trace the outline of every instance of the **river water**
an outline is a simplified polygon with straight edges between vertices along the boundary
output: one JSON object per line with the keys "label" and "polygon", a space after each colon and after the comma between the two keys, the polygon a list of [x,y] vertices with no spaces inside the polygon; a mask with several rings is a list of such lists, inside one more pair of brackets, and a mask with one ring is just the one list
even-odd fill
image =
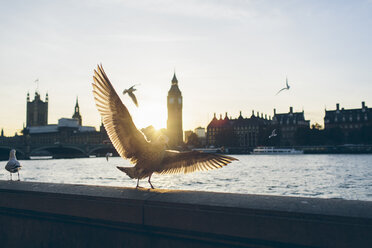
{"label": "river water", "polygon": [[[152,183],[156,188],[239,193],[296,196],[331,198],[337,198],[372,201],[372,155],[233,155],[240,160],[221,169],[191,173],[192,174],[162,175],[153,174]],[[111,157],[108,162],[103,158],[64,159],[30,160],[20,161],[23,167],[20,172],[22,181],[46,182],[76,184],[103,185],[132,187],[136,186],[136,180],[131,179],[115,167],[118,166],[131,166],[129,162],[118,157]],[[9,174],[5,169],[0,169],[0,179],[9,180]],[[140,186],[149,187],[147,180],[140,180]],[[6,162],[2,161],[0,165],[4,168]],[[18,176],[14,173],[13,180]]]}

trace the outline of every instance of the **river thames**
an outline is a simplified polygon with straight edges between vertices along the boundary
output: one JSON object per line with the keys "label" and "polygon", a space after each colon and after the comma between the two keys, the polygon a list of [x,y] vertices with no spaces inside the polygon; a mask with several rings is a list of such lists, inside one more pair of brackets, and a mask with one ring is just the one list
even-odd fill
{"label": "river thames", "polygon": [[[372,155],[366,155],[232,155],[240,160],[221,169],[191,173],[192,174],[159,175],[155,174],[151,177],[153,185],[157,188],[238,193],[295,196],[330,198],[337,198],[372,201]],[[31,160],[20,161],[23,167],[20,173],[22,181],[46,182],[76,184],[135,187],[137,181],[130,178],[116,168],[116,166],[131,166],[129,162],[118,157],[113,157],[107,162],[105,158],[61,159]],[[3,168],[0,173],[0,179],[9,180],[9,173]],[[150,187],[146,180],[141,180],[140,185],[144,187]],[[2,169],[7,161],[2,161]],[[17,179],[17,175],[13,174],[13,179]]]}

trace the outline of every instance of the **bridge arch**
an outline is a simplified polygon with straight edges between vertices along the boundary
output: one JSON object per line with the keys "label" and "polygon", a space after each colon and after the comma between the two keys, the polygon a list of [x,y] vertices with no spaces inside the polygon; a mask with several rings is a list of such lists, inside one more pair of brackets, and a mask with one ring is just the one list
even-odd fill
{"label": "bridge arch", "polygon": [[9,158],[9,154],[11,149],[16,149],[16,154],[17,158],[22,159],[23,159],[27,158],[25,152],[22,150],[15,147],[7,146],[0,146],[0,160],[8,160]]}
{"label": "bridge arch", "polygon": [[36,148],[31,150],[30,155],[31,156],[35,155],[42,154],[42,151],[45,151],[49,153],[49,155],[53,156],[53,158],[58,158],[87,157],[88,155],[85,150],[79,147],[66,145],[53,145],[49,146],[45,146]]}
{"label": "bridge arch", "polygon": [[98,145],[100,146],[96,146],[89,150],[88,155],[104,156],[108,153],[113,153],[114,155],[118,155],[114,147],[110,145]]}

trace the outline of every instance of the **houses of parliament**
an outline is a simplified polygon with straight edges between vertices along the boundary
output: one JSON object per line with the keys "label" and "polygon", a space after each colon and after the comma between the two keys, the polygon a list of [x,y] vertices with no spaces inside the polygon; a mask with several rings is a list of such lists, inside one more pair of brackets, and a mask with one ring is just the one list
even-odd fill
{"label": "houses of parliament", "polygon": [[[10,149],[18,147],[18,152],[30,155],[33,153],[37,155],[43,154],[43,149],[55,152],[65,146],[71,147],[75,149],[68,152],[73,153],[78,151],[85,156],[94,154],[103,153],[109,151],[114,153],[113,148],[102,123],[98,132],[94,126],[83,126],[83,120],[80,109],[78,98],[76,98],[75,106],[71,118],[60,118],[57,124],[48,124],[49,99],[48,92],[45,96],[45,101],[36,89],[33,100],[28,92],[26,102],[26,126],[23,126],[22,135],[16,135],[12,137],[6,137],[2,129],[0,140],[0,153],[8,154]],[[178,81],[175,73],[174,73],[168,93],[167,100],[168,115],[167,124],[167,131],[166,133],[169,138],[169,147],[176,148],[183,143],[182,116],[182,94],[178,86]],[[1,147],[5,147],[3,152]]]}

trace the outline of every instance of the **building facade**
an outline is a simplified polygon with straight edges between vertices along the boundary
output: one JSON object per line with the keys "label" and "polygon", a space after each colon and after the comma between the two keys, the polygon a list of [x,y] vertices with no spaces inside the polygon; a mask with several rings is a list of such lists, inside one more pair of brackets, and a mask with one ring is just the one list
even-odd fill
{"label": "building facade", "polygon": [[221,114],[218,120],[215,113],[212,120],[207,127],[207,131],[206,140],[208,146],[213,146],[217,147],[222,146],[227,146],[242,147],[247,148],[265,144],[265,138],[270,130],[271,124],[271,120],[262,114],[257,113],[257,116],[252,110],[252,114],[250,118],[243,118],[241,111],[238,118],[234,119],[228,117],[227,112],[223,119]]}
{"label": "building facade", "polygon": [[30,97],[29,93],[27,93],[27,97],[26,118],[26,123],[27,127],[34,126],[40,126],[47,125],[48,123],[48,93],[46,94],[45,101],[42,101],[40,95],[38,91],[35,91],[34,101],[30,101]]}
{"label": "building facade", "polygon": [[304,111],[300,112],[293,112],[293,107],[290,108],[288,113],[276,113],[276,111],[274,108],[274,115],[272,121],[273,127],[277,129],[280,140],[280,146],[290,146],[297,145],[296,138],[296,134],[299,129],[310,129],[310,120],[305,120]]}
{"label": "building facade", "polygon": [[353,109],[347,109],[341,108],[338,102],[335,110],[325,110],[324,125],[325,129],[339,128],[346,131],[355,129],[359,129],[366,126],[372,126],[372,108],[368,108],[365,104],[365,102],[362,102],[361,108]]}
{"label": "building facade", "polygon": [[325,110],[324,125],[326,133],[330,136],[339,136],[339,142],[344,143],[360,144],[367,143],[369,144],[372,143],[372,108],[368,108],[363,100],[361,108],[351,109],[347,109],[341,108],[340,110],[340,106],[337,102],[335,110]]}
{"label": "building facade", "polygon": [[180,146],[183,142],[183,137],[182,114],[182,107],[183,103],[182,94],[178,86],[178,81],[176,77],[175,72],[174,74],[170,90],[169,90],[167,98],[167,108],[168,112],[167,127],[167,134],[169,138],[169,147],[175,147]]}

